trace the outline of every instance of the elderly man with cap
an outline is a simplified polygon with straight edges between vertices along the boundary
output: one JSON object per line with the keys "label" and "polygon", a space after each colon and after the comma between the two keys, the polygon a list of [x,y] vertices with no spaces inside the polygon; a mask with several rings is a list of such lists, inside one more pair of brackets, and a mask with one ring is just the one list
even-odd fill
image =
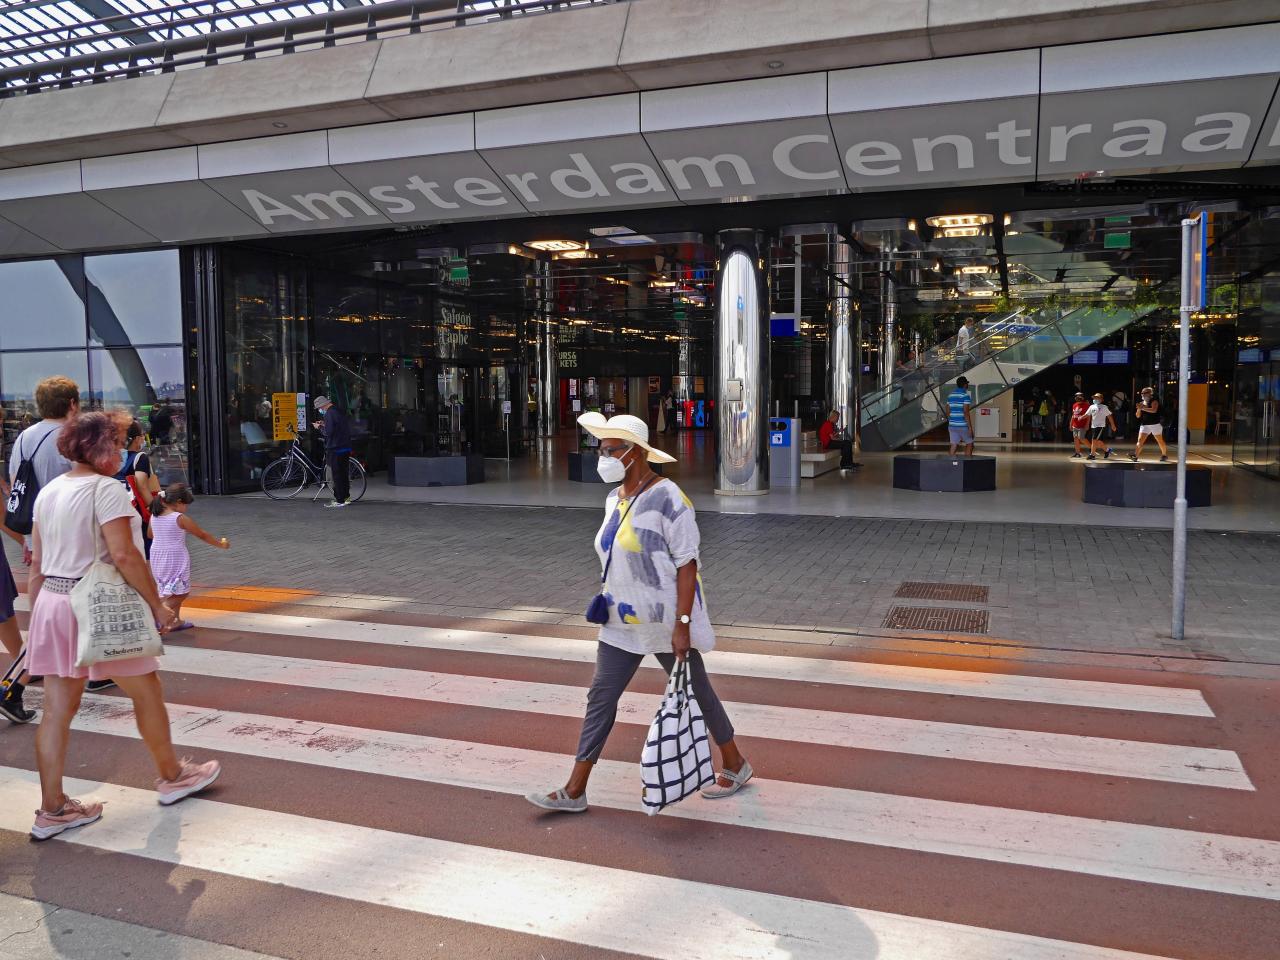
{"label": "elderly man with cap", "polygon": [[615,720],[619,700],[646,655],[654,654],[669,675],[678,660],[688,661],[692,687],[712,739],[719,747],[723,767],[717,779],[701,788],[703,796],[713,800],[733,795],[754,775],[751,767],[735,745],[733,727],[707,676],[701,655],[713,649],[715,640],[698,571],[700,537],[692,504],[675,483],[656,474],[648,464],[674,462],[674,458],[650,445],[647,423],[632,415],[618,415],[607,420],[600,413],[585,413],[577,422],[600,441],[598,470],[604,482],[619,485],[607,498],[603,523],[593,543],[603,572],[601,593],[608,613],[590,617],[599,627],[596,665],[575,761],[565,786],[528,794],[529,802],[547,811],[576,813],[587,810],[586,784]]}
{"label": "elderly man with cap", "polygon": [[350,493],[349,476],[349,463],[352,451],[350,422],[346,415],[334,405],[328,397],[321,395],[315,398],[314,407],[321,413],[323,420],[313,422],[313,427],[322,431],[325,447],[326,460],[330,471],[334,499],[325,506],[341,508],[348,505]]}

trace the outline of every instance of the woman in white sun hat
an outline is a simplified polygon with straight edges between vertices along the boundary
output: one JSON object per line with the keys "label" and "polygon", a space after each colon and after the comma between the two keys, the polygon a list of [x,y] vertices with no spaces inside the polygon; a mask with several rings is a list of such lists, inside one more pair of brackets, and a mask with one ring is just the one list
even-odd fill
{"label": "woman in white sun hat", "polygon": [[703,796],[717,799],[735,794],[754,774],[735,744],[733,728],[706,674],[701,655],[715,646],[698,570],[700,537],[692,504],[675,483],[656,474],[648,464],[675,462],[673,457],[650,446],[648,426],[638,417],[620,414],[607,420],[597,412],[578,417],[578,424],[600,440],[598,470],[603,480],[620,485],[607,497],[604,522],[595,539],[596,552],[607,577],[601,589],[610,615],[600,626],[596,666],[575,761],[566,785],[559,789],[528,794],[527,800],[540,808],[558,812],[581,812],[587,809],[586,784],[615,720],[618,701],[647,653],[655,655],[669,675],[678,660],[688,660],[692,685],[711,737],[719,746],[723,768],[716,781],[702,788]]}

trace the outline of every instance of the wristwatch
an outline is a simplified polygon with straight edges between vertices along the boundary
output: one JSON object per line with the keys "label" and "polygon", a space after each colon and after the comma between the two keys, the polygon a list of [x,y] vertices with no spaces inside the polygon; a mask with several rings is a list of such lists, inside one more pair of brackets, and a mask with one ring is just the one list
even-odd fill
{"label": "wristwatch", "polygon": [[682,614],[678,616],[678,621],[683,624],[687,625],[691,623],[691,619],[690,615],[686,614]]}

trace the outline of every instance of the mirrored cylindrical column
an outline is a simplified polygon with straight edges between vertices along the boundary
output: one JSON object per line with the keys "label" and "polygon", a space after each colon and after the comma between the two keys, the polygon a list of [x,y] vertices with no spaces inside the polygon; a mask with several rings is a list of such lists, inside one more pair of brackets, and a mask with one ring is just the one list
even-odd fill
{"label": "mirrored cylindrical column", "polygon": [[832,236],[829,241],[829,261],[831,281],[827,347],[827,374],[828,400],[830,407],[838,412],[840,425],[852,436],[856,427],[856,366],[857,362],[851,293],[851,245],[842,237]]}
{"label": "mirrored cylindrical column", "polygon": [[715,488],[718,495],[759,495],[769,492],[769,479],[767,407],[770,382],[769,298],[761,236],[752,230],[730,230],[719,233],[719,258],[716,285],[715,369],[716,475]]}
{"label": "mirrored cylindrical column", "polygon": [[537,275],[537,351],[536,356],[537,382],[538,430],[540,437],[554,437],[559,431],[558,336],[558,324],[555,311],[555,294],[552,264],[548,261],[541,261],[536,264]]}

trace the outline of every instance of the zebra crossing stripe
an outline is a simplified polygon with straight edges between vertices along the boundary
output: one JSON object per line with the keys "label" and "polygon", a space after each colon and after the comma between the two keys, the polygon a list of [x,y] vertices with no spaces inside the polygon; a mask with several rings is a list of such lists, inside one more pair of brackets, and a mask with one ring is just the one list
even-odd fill
{"label": "zebra crossing stripe", "polygon": [[[839,957],[850,960],[1155,960],[1150,955],[964,925],[476,846],[195,798],[169,808],[158,808],[153,792],[68,778],[66,787],[72,794],[107,802],[104,820],[52,840],[362,902],[664,960],[788,960]],[[0,766],[0,828],[24,832],[30,827],[30,799],[39,790],[35,772]]]}
{"label": "zebra crossing stripe", "polygon": [[[868,750],[1244,790],[1255,789],[1235,753],[1226,750],[889,717],[743,703],[724,704],[739,735]],[[161,662],[165,671],[460,705],[580,718],[587,691],[580,687],[226,651],[172,646]],[[659,703],[659,696],[625,693],[619,704],[619,720],[647,727]]]}
{"label": "zebra crossing stripe", "polygon": [[[689,802],[670,807],[663,815],[809,836],[1269,899],[1280,900],[1280,842],[766,779],[759,778],[732,803]],[[175,744],[191,747],[516,795],[562,781],[569,758],[534,750],[171,704],[169,708]],[[639,773],[635,763],[601,760],[593,773],[588,797],[593,805],[637,812]],[[134,739],[138,737],[130,705],[119,697],[86,696],[74,729]]]}

